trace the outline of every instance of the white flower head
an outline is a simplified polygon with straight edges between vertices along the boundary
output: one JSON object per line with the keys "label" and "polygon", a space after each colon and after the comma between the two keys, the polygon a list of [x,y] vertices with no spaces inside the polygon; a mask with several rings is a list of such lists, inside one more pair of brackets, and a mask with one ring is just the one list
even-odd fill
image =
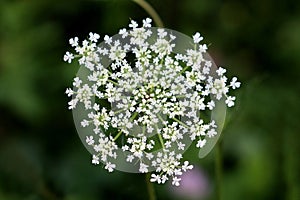
{"label": "white flower head", "polygon": [[[84,130],[84,133],[79,133],[84,140],[85,145],[92,154],[92,164],[98,165],[101,161],[107,171],[112,173],[115,169],[130,172],[146,173],[151,172],[150,181],[162,184],[169,180],[176,186],[180,186],[181,174],[193,168],[188,161],[183,159],[183,154],[195,140],[196,146],[201,152],[209,143],[208,141],[217,138],[218,123],[211,119],[202,119],[202,112],[214,112],[218,101],[224,101],[229,108],[234,105],[235,97],[230,94],[231,90],[241,87],[236,77],[232,78],[229,84],[225,69],[220,67],[215,71],[215,65],[206,52],[208,48],[206,44],[198,44],[204,39],[198,32],[191,38],[168,29],[151,27],[152,20],[148,18],[142,21],[142,26],[138,28],[138,23],[132,19],[129,25],[129,30],[124,29],[119,30],[118,35],[112,36],[105,35],[101,43],[97,45],[100,35],[96,33],[89,33],[89,38],[80,43],[77,37],[70,39],[69,43],[74,49],[74,53],[66,52],[63,60],[70,63],[77,58],[81,69],[73,81],[73,88],[66,89],[66,95],[72,98],[68,103],[68,107],[74,111],[74,119],[79,131]],[[188,44],[194,43],[193,48],[178,46],[184,41]]]}

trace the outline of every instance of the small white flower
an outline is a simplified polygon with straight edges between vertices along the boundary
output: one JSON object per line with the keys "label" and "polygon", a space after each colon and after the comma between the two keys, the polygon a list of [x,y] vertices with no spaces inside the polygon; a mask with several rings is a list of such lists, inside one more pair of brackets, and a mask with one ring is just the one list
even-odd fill
{"label": "small white flower", "polygon": [[72,96],[74,93],[72,89],[68,88],[67,88],[65,93],[66,93],[68,97]]}
{"label": "small white flower", "polygon": [[73,86],[78,87],[81,85],[82,81],[77,77],[74,78]]}
{"label": "small white flower", "polygon": [[124,152],[129,150],[129,147],[126,145],[125,145],[121,147],[123,148],[122,149]]}
{"label": "small white flower", "polygon": [[71,63],[74,58],[74,55],[72,53],[68,52],[65,53],[67,54],[65,54],[63,59],[65,59],[63,60],[69,63]]}
{"label": "small white flower", "polygon": [[112,38],[107,35],[105,35],[104,38],[105,43],[110,44],[112,43]]}
{"label": "small white flower", "polygon": [[193,40],[195,44],[198,44],[201,40],[202,42],[203,38],[198,31],[197,34],[196,32],[194,36],[193,34]]}
{"label": "small white flower", "polygon": [[86,143],[89,145],[93,145],[94,143],[94,141],[93,136],[86,136]]}
{"label": "small white flower", "polygon": [[198,140],[197,145],[196,143],[196,147],[200,148],[204,148],[203,147],[206,143],[206,139],[200,140],[202,139]]}
{"label": "small white flower", "polygon": [[167,33],[164,29],[160,28],[156,31],[158,31],[158,35],[160,39],[163,38],[167,36]]}
{"label": "small white flower", "polygon": [[142,173],[147,173],[148,171],[148,165],[144,164],[145,163],[140,163],[140,166],[139,171]]}
{"label": "small white flower", "polygon": [[172,146],[171,141],[166,141],[164,144],[167,149],[168,149]]}
{"label": "small white flower", "polygon": [[210,138],[215,136],[216,134],[217,136],[217,133],[215,129],[210,129],[207,133],[208,137]]}
{"label": "small white flower", "polygon": [[164,184],[168,179],[167,174],[166,176],[165,174],[161,176],[161,183]]}
{"label": "small white flower", "polygon": [[217,71],[216,71],[219,77],[220,76],[222,76],[225,72],[226,74],[226,69],[225,69],[221,67],[219,67]]}
{"label": "small white flower", "polygon": [[199,45],[199,50],[201,53],[205,53],[206,52],[208,48],[206,44],[202,44],[204,45]]}
{"label": "small white flower", "polygon": [[237,97],[232,96],[228,96],[226,100],[225,99],[225,103],[229,106],[227,107],[231,107],[234,106],[234,102],[236,98]]}
{"label": "small white flower", "polygon": [[159,185],[161,182],[161,177],[160,176],[155,174],[151,174],[151,177],[150,182],[157,182]]}
{"label": "small white flower", "polygon": [[120,29],[119,34],[123,35],[122,36],[122,38],[124,38],[128,36],[128,33],[126,29],[124,28],[122,29]]}
{"label": "small white flower", "polygon": [[215,103],[212,99],[211,101],[207,103],[207,108],[208,106],[209,110],[213,110],[214,106],[215,108]]}
{"label": "small white flower", "polygon": [[93,155],[92,164],[98,165],[99,163],[99,157],[95,155]]}
{"label": "small white flower", "polygon": [[152,19],[148,18],[147,18],[143,20],[143,27],[151,27],[151,25]]}
{"label": "small white flower", "polygon": [[107,169],[109,172],[113,172],[115,167],[116,167],[116,165],[111,163],[112,162],[108,162],[107,164],[106,162],[105,169]]}
{"label": "small white flower", "polygon": [[89,125],[89,121],[88,121],[84,119],[81,123],[81,126],[84,127],[88,126]]}
{"label": "small white flower", "polygon": [[232,88],[233,89],[239,88],[241,83],[237,81],[237,78],[235,77],[233,77],[231,83],[230,81],[230,85]]}
{"label": "small white flower", "polygon": [[179,186],[180,184],[181,178],[179,178],[175,176],[174,178],[173,176],[172,185]]}
{"label": "small white flower", "polygon": [[69,107],[67,108],[70,109],[74,109],[76,106],[78,102],[78,100],[76,99],[72,99],[72,100],[68,102]]}
{"label": "small white flower", "polygon": [[178,145],[178,149],[180,150],[184,150],[185,146],[185,144],[181,142],[179,142]]}
{"label": "small white flower", "polygon": [[189,162],[188,161],[184,161],[184,164],[182,165],[182,169],[185,173],[185,171],[193,169],[193,165],[189,165]]}
{"label": "small white flower", "polygon": [[129,25],[130,28],[134,29],[138,27],[138,24],[133,20],[131,20],[131,23]]}
{"label": "small white flower", "polygon": [[134,157],[133,155],[128,155],[126,161],[131,163],[133,161]]}
{"label": "small white flower", "polygon": [[78,37],[74,37],[76,38],[71,38],[69,41],[70,45],[73,47],[77,47],[78,45]]}
{"label": "small white flower", "polygon": [[99,104],[95,103],[93,107],[93,108],[95,111],[99,111],[100,109],[100,108]]}
{"label": "small white flower", "polygon": [[92,42],[97,42],[100,37],[100,35],[99,34],[90,32],[89,35],[89,40]]}

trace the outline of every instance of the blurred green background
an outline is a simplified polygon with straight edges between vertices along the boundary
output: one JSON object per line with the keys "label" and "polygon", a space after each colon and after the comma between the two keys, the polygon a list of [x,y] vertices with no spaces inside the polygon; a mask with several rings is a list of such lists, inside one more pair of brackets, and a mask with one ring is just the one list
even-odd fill
{"label": "blurred green background", "polygon": [[[110,173],[98,166],[92,166],[90,156],[81,143],[74,126],[71,111],[67,110],[68,98],[64,94],[65,88],[71,86],[72,79],[79,67],[75,64],[69,65],[62,61],[64,52],[70,50],[67,39],[77,36],[82,39],[86,37],[90,31],[99,33],[102,37],[106,34],[113,35],[121,28],[126,26],[131,18],[139,22],[149,15],[130,0],[77,1],[31,0],[0,0],[0,200],[37,199],[87,200],[118,199],[147,199],[147,191],[143,175],[118,172]],[[204,36],[206,43],[211,44],[209,52],[219,66],[226,67],[230,76],[238,76],[243,85],[237,92],[237,106],[229,109],[225,130],[223,135],[224,167],[222,197],[227,200],[262,200],[275,199],[300,200],[300,136],[300,82],[300,2],[293,0],[256,0],[248,1],[228,0],[224,1],[216,0],[148,0],[161,16],[166,27],[191,35],[198,31]],[[204,194],[193,199],[215,199],[214,151],[201,161],[195,156],[189,156],[202,174],[202,181],[206,182]],[[159,199],[190,199],[168,185],[154,185]]]}

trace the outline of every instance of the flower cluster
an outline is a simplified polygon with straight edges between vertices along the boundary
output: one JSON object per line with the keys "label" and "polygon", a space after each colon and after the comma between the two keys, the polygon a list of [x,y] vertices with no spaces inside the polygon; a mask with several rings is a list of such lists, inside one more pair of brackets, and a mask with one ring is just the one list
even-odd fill
{"label": "flower cluster", "polygon": [[215,108],[215,102],[224,99],[228,107],[234,106],[235,97],[229,95],[229,90],[241,87],[235,76],[230,82],[225,75],[226,70],[222,68],[212,69],[213,62],[207,58],[207,44],[199,44],[204,38],[197,32],[191,40],[191,48],[187,48],[183,53],[176,53],[177,37],[176,32],[161,28],[151,28],[151,19],[144,19],[142,27],[132,20],[128,29],[121,29],[118,35],[111,37],[106,35],[103,43],[97,45],[100,35],[93,33],[89,33],[89,38],[80,44],[77,37],[69,40],[71,46],[75,48],[75,53],[66,52],[64,60],[71,63],[74,58],[78,58],[79,64],[87,70],[87,76],[74,78],[73,87],[66,90],[66,94],[73,99],[69,103],[69,109],[75,109],[81,104],[87,112],[86,116],[81,122],[81,127],[92,127],[93,133],[85,138],[86,145],[92,147],[92,164],[104,163],[106,169],[110,172],[118,168],[116,161],[121,154],[126,156],[126,162],[134,166],[138,165],[138,172],[143,173],[152,172],[150,182],[164,183],[171,178],[172,184],[178,186],[180,182],[180,175],[193,167],[188,161],[183,161],[183,153],[194,140],[196,148],[203,148],[207,141],[217,135],[215,121],[202,119],[200,113],[211,111]]}

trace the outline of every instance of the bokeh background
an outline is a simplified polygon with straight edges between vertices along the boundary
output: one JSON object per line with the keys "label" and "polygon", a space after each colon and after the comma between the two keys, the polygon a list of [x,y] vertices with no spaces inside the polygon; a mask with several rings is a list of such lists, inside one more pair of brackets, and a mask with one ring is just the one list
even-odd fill
{"label": "bokeh background", "polygon": [[[144,176],[139,174],[128,174],[116,171],[110,174],[99,166],[92,166],[89,154],[81,143],[73,124],[72,114],[67,108],[68,98],[64,94],[65,88],[70,86],[78,68],[77,64],[67,65],[62,59],[64,52],[70,50],[67,39],[77,36],[82,39],[86,37],[90,31],[97,32],[102,36],[106,34],[113,35],[121,28],[126,26],[131,18],[139,21],[148,16],[144,10],[130,0],[77,1],[39,0],[0,0],[0,200],[29,200],[44,199],[48,200],[148,199]],[[237,106],[228,110],[228,115],[222,139],[224,161],[222,187],[222,197],[226,200],[283,200],[300,200],[300,194],[300,82],[300,2],[293,0],[255,0],[249,1],[227,0],[148,0],[160,15],[166,27],[191,35],[198,31],[205,37],[205,42],[211,44],[209,52],[219,66],[227,67],[229,76],[238,76],[243,85],[237,92]],[[182,188],[172,188],[168,185],[155,185],[158,199],[216,199],[216,187],[214,167],[214,151],[200,161],[192,151],[187,155],[197,167],[193,174],[186,175]]]}

